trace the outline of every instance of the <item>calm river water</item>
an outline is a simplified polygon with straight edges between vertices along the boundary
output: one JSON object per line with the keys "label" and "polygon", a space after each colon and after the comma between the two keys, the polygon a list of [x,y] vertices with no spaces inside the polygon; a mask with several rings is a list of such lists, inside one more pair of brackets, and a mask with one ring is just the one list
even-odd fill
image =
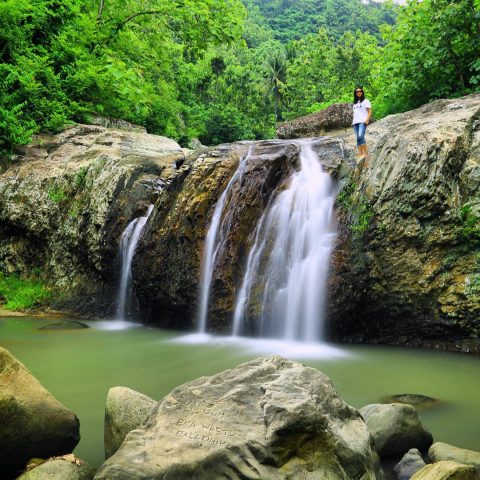
{"label": "calm river water", "polygon": [[0,323],[0,345],[14,354],[55,397],[77,414],[80,420],[82,438],[75,453],[96,467],[103,462],[103,422],[105,398],[109,389],[114,386],[126,386],[159,400],[176,386],[203,375],[211,375],[258,356],[276,353],[316,368],[328,375],[345,401],[357,408],[370,403],[374,403],[391,394],[416,393],[430,396],[444,401],[443,405],[419,412],[423,422],[432,433],[435,441],[443,441],[464,448],[480,451],[480,358],[468,355],[416,350],[366,346],[337,346],[324,347],[273,342],[263,340],[253,341],[192,336],[181,336],[177,333],[119,322],[87,322],[91,328],[79,330],[38,330],[42,325],[52,323],[52,319],[1,318]]}

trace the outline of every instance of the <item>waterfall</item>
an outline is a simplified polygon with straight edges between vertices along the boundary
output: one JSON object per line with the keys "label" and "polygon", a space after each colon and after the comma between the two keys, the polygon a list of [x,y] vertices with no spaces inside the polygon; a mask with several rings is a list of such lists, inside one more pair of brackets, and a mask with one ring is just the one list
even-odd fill
{"label": "waterfall", "polygon": [[119,253],[121,260],[121,274],[117,298],[117,311],[116,313],[117,319],[124,320],[127,314],[131,314],[132,292],[132,287],[131,266],[136,248],[141,236],[144,227],[154,207],[153,205],[149,205],[146,215],[136,218],[129,223],[122,234],[120,244]]}
{"label": "waterfall", "polygon": [[246,161],[250,155],[251,147],[246,156],[242,158],[237,169],[231,178],[226,188],[220,197],[215,207],[210,226],[206,237],[201,273],[198,319],[198,331],[205,334],[207,327],[207,320],[211,286],[214,272],[215,265],[218,255],[225,243],[230,226],[229,218],[224,215],[225,208],[232,185],[241,179]]}
{"label": "waterfall", "polygon": [[336,193],[335,184],[330,175],[323,171],[317,155],[308,140],[299,142],[301,168],[291,176],[288,188],[279,193],[271,202],[258,222],[252,246],[248,256],[245,272],[236,300],[233,323],[234,336],[245,333],[247,319],[255,318],[256,336],[313,342],[322,340],[324,310],[330,253],[333,245],[335,234],[332,212]]}

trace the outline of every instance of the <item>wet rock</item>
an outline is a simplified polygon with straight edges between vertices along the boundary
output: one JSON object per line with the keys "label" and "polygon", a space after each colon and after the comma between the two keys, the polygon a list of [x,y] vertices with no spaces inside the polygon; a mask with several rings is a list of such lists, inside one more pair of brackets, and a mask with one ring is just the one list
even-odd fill
{"label": "wet rock", "polygon": [[86,462],[77,458],[73,454],[60,457],[54,457],[28,470],[20,476],[17,480],[92,480],[97,470]]}
{"label": "wet rock", "polygon": [[398,455],[402,455],[412,448],[416,448],[420,450],[426,450],[431,445],[433,440],[431,433],[424,428],[414,407],[410,405],[395,403],[390,404],[373,404],[363,407],[359,410],[367,425],[368,429],[374,440],[376,448],[381,457],[385,457]]}
{"label": "wet rock", "polygon": [[440,462],[428,465],[414,475],[410,480],[478,480],[478,477],[476,473],[475,468],[452,461],[442,461]]}
{"label": "wet rock", "polygon": [[413,475],[420,470],[425,467],[425,463],[418,449],[410,449],[394,467],[393,471],[397,480],[410,480]]}
{"label": "wet rock", "polygon": [[96,480],[167,478],[173,480],[227,478],[299,479],[348,480],[352,478],[373,479],[380,478],[378,458],[365,425],[357,411],[344,403],[337,394],[327,377],[318,371],[278,357],[269,357],[252,361],[210,377],[202,377],[175,389],[158,404],[143,427],[129,433],[119,450],[103,464],[95,476]]}
{"label": "wet rock", "polygon": [[480,452],[460,448],[441,442],[435,442],[430,448],[428,452],[428,456],[431,461],[434,462],[449,460],[468,465],[472,465],[476,467],[480,477]]}
{"label": "wet rock", "polygon": [[111,457],[118,449],[129,432],[139,427],[143,424],[157,402],[149,397],[125,387],[115,387],[110,389],[107,395],[105,411],[104,431],[105,453],[105,459]]}
{"label": "wet rock", "polygon": [[334,130],[350,128],[352,123],[353,115],[352,103],[336,103],[320,111],[277,125],[276,130],[278,138],[285,139],[312,137],[322,136],[327,132]]}
{"label": "wet rock", "polygon": [[[354,342],[384,343],[470,352],[480,351],[480,297],[477,286],[480,273],[478,258],[480,247],[473,230],[480,228],[480,93],[457,99],[435,101],[416,110],[386,117],[368,127],[369,166],[351,176],[351,182],[337,203],[337,218],[340,225],[336,249],[333,255],[329,314],[331,339]],[[349,133],[342,137],[347,144],[353,145],[353,136]]]}
{"label": "wet rock", "polygon": [[53,323],[45,325],[39,328],[39,330],[55,330],[76,329],[83,329],[88,328],[90,327],[86,324],[82,322],[70,320],[65,320],[67,321],[60,321]]}
{"label": "wet rock", "polygon": [[5,349],[0,348],[0,421],[0,471],[5,474],[20,470],[24,467],[29,459],[35,457],[46,458],[51,456],[64,454],[72,451],[80,439],[78,418],[53,397],[23,365]]}
{"label": "wet rock", "polygon": [[[135,285],[142,307],[143,317],[162,326],[178,328],[193,328],[197,312],[198,285],[205,239],[216,204],[241,163],[241,173],[230,186],[221,220],[223,243],[218,255],[211,290],[211,299],[208,330],[228,332],[230,328],[236,290],[241,279],[256,225],[272,196],[285,187],[291,172],[299,166],[299,141],[276,141],[242,142],[216,147],[207,151],[195,153],[183,167],[184,175],[176,177],[177,182],[168,186],[161,194],[155,210],[145,229],[142,239],[137,249],[137,261],[133,270]],[[313,141],[313,148],[320,153],[320,159],[329,173],[336,174],[344,159],[343,143],[335,139],[324,138]]]}

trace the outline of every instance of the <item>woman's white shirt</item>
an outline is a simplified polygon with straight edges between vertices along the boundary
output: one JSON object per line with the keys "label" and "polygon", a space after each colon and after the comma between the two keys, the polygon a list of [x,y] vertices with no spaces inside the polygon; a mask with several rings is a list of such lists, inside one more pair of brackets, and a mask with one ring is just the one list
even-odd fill
{"label": "woman's white shirt", "polygon": [[364,123],[367,120],[368,116],[368,109],[371,109],[371,105],[369,101],[370,100],[365,99],[361,102],[358,102],[354,104],[353,105],[353,120],[352,125],[360,123]]}

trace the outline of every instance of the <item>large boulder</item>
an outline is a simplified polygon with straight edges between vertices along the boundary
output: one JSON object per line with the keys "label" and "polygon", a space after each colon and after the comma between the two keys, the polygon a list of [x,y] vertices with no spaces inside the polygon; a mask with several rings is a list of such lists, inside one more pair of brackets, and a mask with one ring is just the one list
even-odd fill
{"label": "large boulder", "polygon": [[374,440],[375,446],[381,457],[402,455],[412,448],[416,448],[420,450],[427,450],[433,441],[431,433],[426,430],[421,423],[420,419],[417,412],[413,406],[405,404],[395,403],[391,404],[372,404],[361,408],[360,412]]}
{"label": "large boulder", "polygon": [[109,390],[107,396],[105,410],[104,430],[105,458],[106,460],[116,452],[129,432],[141,426],[145,421],[153,409],[157,402],[149,397],[126,387],[114,387]]}
{"label": "large boulder", "polygon": [[80,439],[78,418],[50,394],[27,369],[27,368],[6,350],[0,347],[0,472],[5,473],[21,470],[29,459],[33,457],[47,458],[56,455],[61,455],[72,451]]}
{"label": "large boulder", "polygon": [[[329,311],[331,338],[337,341],[384,343],[431,347],[468,352],[480,352],[480,265],[478,259],[480,245],[480,93],[461,98],[436,101],[412,111],[387,117],[369,126],[367,133],[369,153],[369,166],[351,177],[351,181],[337,199],[337,216],[339,227],[336,249],[333,255]],[[343,138],[351,147],[354,139],[350,133]]]}
{"label": "large boulder", "polygon": [[325,109],[313,113],[290,121],[278,124],[276,130],[278,138],[285,139],[312,137],[322,136],[327,132],[340,129],[345,129],[351,127],[353,116],[352,103],[337,103],[331,105]]}
{"label": "large boulder", "polygon": [[101,466],[95,477],[96,480],[145,479],[196,480],[220,478],[267,479],[271,480],[290,479],[346,480],[353,479],[372,480],[382,478],[378,458],[365,425],[357,411],[343,402],[327,377],[315,369],[277,357],[268,357],[252,361],[210,377],[203,377],[176,388],[157,405],[144,426],[129,433],[119,450]]}
{"label": "large boulder", "polygon": [[437,463],[431,464],[426,466],[411,477],[411,480],[479,480],[474,467],[465,465],[451,461],[442,461]]}
{"label": "large boulder", "polygon": [[20,476],[17,480],[92,480],[95,474],[96,469],[83,460],[76,458],[73,454],[60,457],[54,457],[28,470]]}
{"label": "large boulder", "polygon": [[447,460],[449,460],[468,465],[476,466],[480,477],[480,452],[460,448],[441,442],[435,442],[429,449],[428,453],[429,459],[433,462],[437,462]]}

